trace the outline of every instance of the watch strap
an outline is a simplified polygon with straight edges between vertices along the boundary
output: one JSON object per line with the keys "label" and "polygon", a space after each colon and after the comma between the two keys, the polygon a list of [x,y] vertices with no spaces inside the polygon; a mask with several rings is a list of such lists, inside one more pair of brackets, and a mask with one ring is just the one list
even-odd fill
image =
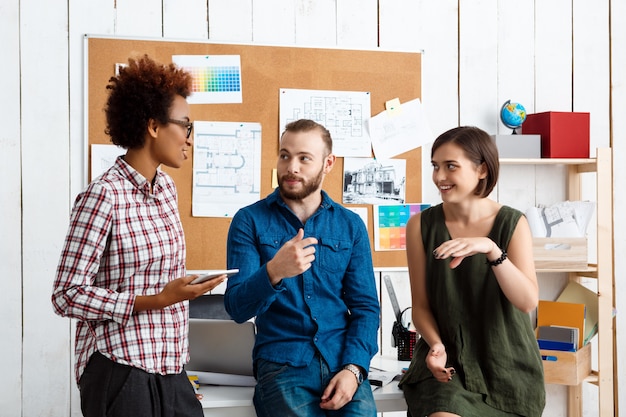
{"label": "watch strap", "polygon": [[358,385],[362,385],[364,378],[363,374],[359,368],[355,365],[351,364],[348,364],[343,367],[343,369],[352,372],[355,376],[357,380]]}

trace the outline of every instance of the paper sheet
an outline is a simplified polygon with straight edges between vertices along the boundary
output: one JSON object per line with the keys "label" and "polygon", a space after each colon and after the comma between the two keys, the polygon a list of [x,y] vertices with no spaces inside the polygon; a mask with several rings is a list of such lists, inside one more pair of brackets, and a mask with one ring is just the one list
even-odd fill
{"label": "paper sheet", "polygon": [[371,138],[374,154],[377,159],[393,157],[431,142],[435,139],[427,120],[420,99],[415,99],[402,104],[400,108],[393,111],[386,110],[369,119],[366,124]]}

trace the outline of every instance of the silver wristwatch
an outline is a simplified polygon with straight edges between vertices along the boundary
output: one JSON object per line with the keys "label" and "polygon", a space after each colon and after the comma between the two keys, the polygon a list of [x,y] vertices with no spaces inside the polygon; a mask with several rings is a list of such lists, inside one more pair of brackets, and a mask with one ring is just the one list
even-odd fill
{"label": "silver wristwatch", "polygon": [[360,369],[360,368],[355,365],[351,364],[346,364],[343,369],[347,370],[353,373],[355,376],[357,380],[358,385],[360,385],[363,383],[364,379],[363,375]]}

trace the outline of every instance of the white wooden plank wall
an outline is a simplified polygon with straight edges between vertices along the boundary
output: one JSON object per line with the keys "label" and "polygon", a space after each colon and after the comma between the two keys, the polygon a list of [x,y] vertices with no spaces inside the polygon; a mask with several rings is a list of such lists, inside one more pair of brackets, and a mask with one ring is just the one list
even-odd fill
{"label": "white wooden plank wall", "polygon": [[[53,315],[50,300],[51,285],[66,229],[70,194],[69,189],[70,168],[69,159],[69,120],[68,49],[67,32],[68,12],[67,3],[59,0],[51,0],[44,6],[20,1],[19,36],[20,40],[21,134],[22,228],[23,310],[22,416],[60,416],[69,414],[68,392],[70,372],[70,359],[67,340],[70,329],[69,322]],[[41,35],[46,34],[45,42]]]}
{"label": "white wooden plank wall", "polygon": [[20,415],[21,409],[22,381],[21,377],[22,359],[22,293],[21,234],[21,183],[20,112],[21,102],[20,95],[19,0],[10,0],[2,3],[0,7],[0,55],[4,57],[4,63],[0,78],[0,90],[3,98],[0,102],[0,119],[2,126],[0,133],[0,177],[3,181],[0,190],[0,273],[3,283],[0,299],[0,310],[2,337],[0,344],[0,368],[3,372],[3,376],[0,380],[0,410],[8,415]]}
{"label": "white wooden plank wall", "polygon": [[[610,1],[611,31],[610,35],[613,40],[610,51],[611,58],[612,86],[612,104],[610,117],[612,125],[613,166],[614,206],[614,231],[619,231],[614,234],[614,255],[615,259],[614,270],[616,305],[621,306],[626,305],[626,243],[626,234],[622,232],[626,229],[626,218],[624,214],[626,210],[626,162],[626,122],[622,111],[626,106],[626,45],[626,2],[620,1]],[[618,308],[616,319],[617,349],[618,355],[616,369],[622,370],[626,361],[626,316],[623,308]],[[626,391],[622,388],[616,394],[617,403],[622,405],[621,417],[626,416]],[[620,371],[618,383],[623,387],[625,383],[623,378],[623,372]]]}
{"label": "white wooden plank wall", "polygon": [[[626,107],[626,7],[623,2],[571,0],[534,1],[386,0],[152,0],[30,1],[4,0],[0,6],[0,50],[9,64],[0,69],[2,132],[0,136],[0,176],[5,180],[0,190],[1,275],[5,278],[0,313],[4,320],[0,359],[4,377],[0,381],[0,408],[9,415],[40,416],[80,416],[78,394],[73,377],[73,325],[53,314],[48,297],[74,196],[85,186],[85,166],[83,50],[85,34],[266,44],[415,51],[422,51],[422,99],[434,136],[459,124],[474,124],[492,133],[508,134],[497,115],[501,104],[509,99],[523,103],[528,111],[591,111],[591,148],[612,145],[617,163],[626,157],[626,126],[620,111]],[[538,204],[548,204],[565,199],[562,184],[563,167],[504,167],[494,198],[521,209]],[[381,329],[382,353],[395,354],[389,343],[393,317],[384,285],[380,292],[384,318]],[[565,416],[565,388],[548,385],[548,404],[544,416]],[[423,202],[440,202],[431,180],[430,147],[423,147]],[[410,302],[407,273],[391,271],[402,305]],[[585,387],[584,416],[597,416],[596,391]],[[560,277],[542,277],[542,294],[557,294],[563,281]],[[625,189],[626,175],[624,164],[615,163],[615,190]],[[626,323],[617,315],[618,345],[622,358],[626,356],[622,334],[626,334]],[[616,292],[619,303],[626,293],[622,272],[617,272]],[[615,234],[615,253],[626,252],[626,237]],[[615,193],[615,213],[623,212],[626,205],[624,194]],[[623,258],[616,257],[616,271],[626,271]],[[615,217],[616,230],[624,230],[624,217]],[[399,416],[405,413],[385,413],[385,417]],[[626,404],[626,394],[621,394],[620,401]]]}

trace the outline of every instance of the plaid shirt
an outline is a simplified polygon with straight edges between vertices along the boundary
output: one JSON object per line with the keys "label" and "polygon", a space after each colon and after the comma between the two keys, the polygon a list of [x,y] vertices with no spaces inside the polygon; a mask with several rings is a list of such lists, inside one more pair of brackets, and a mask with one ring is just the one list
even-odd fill
{"label": "plaid shirt", "polygon": [[98,351],[115,362],[136,367],[151,373],[167,374],[180,373],[188,358],[188,302],[177,303],[160,310],[149,310],[132,314],[136,295],[157,295],[169,281],[185,275],[185,246],[184,235],[178,212],[176,188],[172,178],[158,170],[152,194],[147,180],[119,157],[111,168],[90,184],[76,199],[53,287],[52,302],[56,314],[77,319],[75,376],[78,382],[91,355]]}

